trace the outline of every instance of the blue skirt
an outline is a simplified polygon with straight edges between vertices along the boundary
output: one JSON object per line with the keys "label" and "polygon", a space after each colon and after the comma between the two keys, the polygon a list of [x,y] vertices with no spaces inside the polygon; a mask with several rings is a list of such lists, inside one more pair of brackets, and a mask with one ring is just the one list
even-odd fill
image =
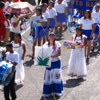
{"label": "blue skirt", "polygon": [[46,68],[45,74],[44,77],[43,94],[43,97],[47,97],[51,96],[51,94],[57,95],[58,96],[62,96],[63,90],[62,74],[61,67],[60,69],[61,65],[60,60],[59,60],[55,62],[52,62],[51,64],[51,68]]}
{"label": "blue skirt", "polygon": [[45,37],[46,35],[45,28],[44,30],[43,26],[36,26],[32,27],[31,37],[32,36],[36,38],[36,39],[40,37]]}
{"label": "blue skirt", "polygon": [[55,26],[55,22],[54,18],[49,18],[49,28],[54,28]]}
{"label": "blue skirt", "polygon": [[58,13],[57,14],[57,22],[60,23],[66,22],[67,18],[65,14],[66,13],[60,13],[62,14]]}
{"label": "blue skirt", "polygon": [[94,38],[90,38],[90,37],[92,30],[82,30],[82,34],[87,36],[87,40],[92,40]]}
{"label": "blue skirt", "polygon": [[95,24],[95,29],[94,34],[99,34],[100,33],[99,30],[99,24]]}

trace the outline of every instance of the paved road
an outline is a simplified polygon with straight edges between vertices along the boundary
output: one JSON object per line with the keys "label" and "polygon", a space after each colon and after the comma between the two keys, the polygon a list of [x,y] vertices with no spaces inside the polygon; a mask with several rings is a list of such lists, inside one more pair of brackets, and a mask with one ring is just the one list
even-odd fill
{"label": "paved road", "polygon": [[[79,81],[74,78],[72,78],[68,77],[66,71],[67,73],[67,67],[70,55],[70,50],[64,50],[62,45],[62,57],[61,55],[62,61],[63,77],[64,89],[64,93],[61,99],[59,100],[100,100],[100,95],[99,97],[100,89],[100,59],[99,53],[96,52],[92,53],[90,61],[90,64],[86,67],[88,67],[88,74],[87,78],[83,81]],[[34,63],[31,59],[29,55],[31,55],[31,43],[27,42],[26,41],[27,51],[27,52],[24,65],[25,67],[26,76],[25,79],[24,86],[17,86],[16,88],[17,92],[17,96],[18,96],[17,100],[43,100],[41,99],[43,84],[44,68],[42,67],[34,67],[33,63]],[[64,39],[65,39],[70,40],[71,38],[71,34],[66,31],[64,33],[64,38],[63,40],[60,40],[60,43],[63,44]],[[1,90],[0,92],[0,100],[4,100],[3,96],[3,92]],[[47,99],[50,100],[54,100],[51,98]],[[27,36],[29,35],[24,34]]]}

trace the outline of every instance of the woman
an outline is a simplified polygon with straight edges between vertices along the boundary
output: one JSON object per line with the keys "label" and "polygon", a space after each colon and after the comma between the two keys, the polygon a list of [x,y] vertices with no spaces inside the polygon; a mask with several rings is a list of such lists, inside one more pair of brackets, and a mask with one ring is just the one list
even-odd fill
{"label": "woman", "polygon": [[81,24],[80,25],[83,31],[82,33],[87,36],[87,46],[85,48],[86,58],[89,59],[91,47],[91,41],[93,37],[94,29],[95,31],[95,26],[94,22],[91,17],[91,13],[88,9],[87,11],[86,9],[84,17],[81,18]]}
{"label": "woman", "polygon": [[61,45],[60,43],[55,41],[55,35],[54,33],[50,33],[49,36],[49,41],[44,44],[44,45],[49,47],[52,52],[51,59],[51,64],[50,68],[46,68],[44,79],[43,93],[43,97],[48,97],[52,95],[59,97],[61,97],[63,92],[63,86],[62,77],[61,62],[60,58],[61,52]]}

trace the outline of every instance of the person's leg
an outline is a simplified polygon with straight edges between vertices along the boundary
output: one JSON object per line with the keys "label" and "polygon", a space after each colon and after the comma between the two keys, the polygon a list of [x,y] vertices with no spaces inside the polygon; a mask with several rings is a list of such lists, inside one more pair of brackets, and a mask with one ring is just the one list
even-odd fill
{"label": "person's leg", "polygon": [[9,84],[8,86],[4,86],[4,96],[5,100],[10,100],[9,95]]}
{"label": "person's leg", "polygon": [[38,5],[39,5],[41,0],[38,0]]}
{"label": "person's leg", "polygon": [[91,40],[88,40],[87,45],[88,49],[87,47],[87,59],[89,57],[91,48]]}
{"label": "person's leg", "polygon": [[13,77],[9,85],[10,87],[10,92],[12,100],[16,100],[16,92],[14,83],[15,79],[15,72],[13,76]]}
{"label": "person's leg", "polygon": [[60,36],[62,36],[62,30],[63,28],[62,23],[60,23]]}
{"label": "person's leg", "polygon": [[[92,51],[94,51],[96,44],[96,43],[97,42],[93,41],[93,46]],[[95,40],[97,40],[98,38],[98,34],[95,34]]]}
{"label": "person's leg", "polygon": [[32,59],[36,58],[34,57],[35,55],[35,48],[37,41],[33,36],[33,40],[34,42],[32,48]]}
{"label": "person's leg", "polygon": [[38,46],[41,46],[41,37],[39,37],[38,40]]}

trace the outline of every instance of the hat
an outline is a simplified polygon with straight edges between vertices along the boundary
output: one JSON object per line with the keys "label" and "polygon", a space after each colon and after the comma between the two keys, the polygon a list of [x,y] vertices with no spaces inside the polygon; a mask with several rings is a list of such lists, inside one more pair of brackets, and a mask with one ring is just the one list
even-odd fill
{"label": "hat", "polygon": [[100,4],[96,4],[95,7],[100,7]]}
{"label": "hat", "polygon": [[55,34],[54,33],[50,33],[49,36],[55,36]]}
{"label": "hat", "polygon": [[12,43],[6,43],[6,45],[4,46],[9,47],[13,47]]}

